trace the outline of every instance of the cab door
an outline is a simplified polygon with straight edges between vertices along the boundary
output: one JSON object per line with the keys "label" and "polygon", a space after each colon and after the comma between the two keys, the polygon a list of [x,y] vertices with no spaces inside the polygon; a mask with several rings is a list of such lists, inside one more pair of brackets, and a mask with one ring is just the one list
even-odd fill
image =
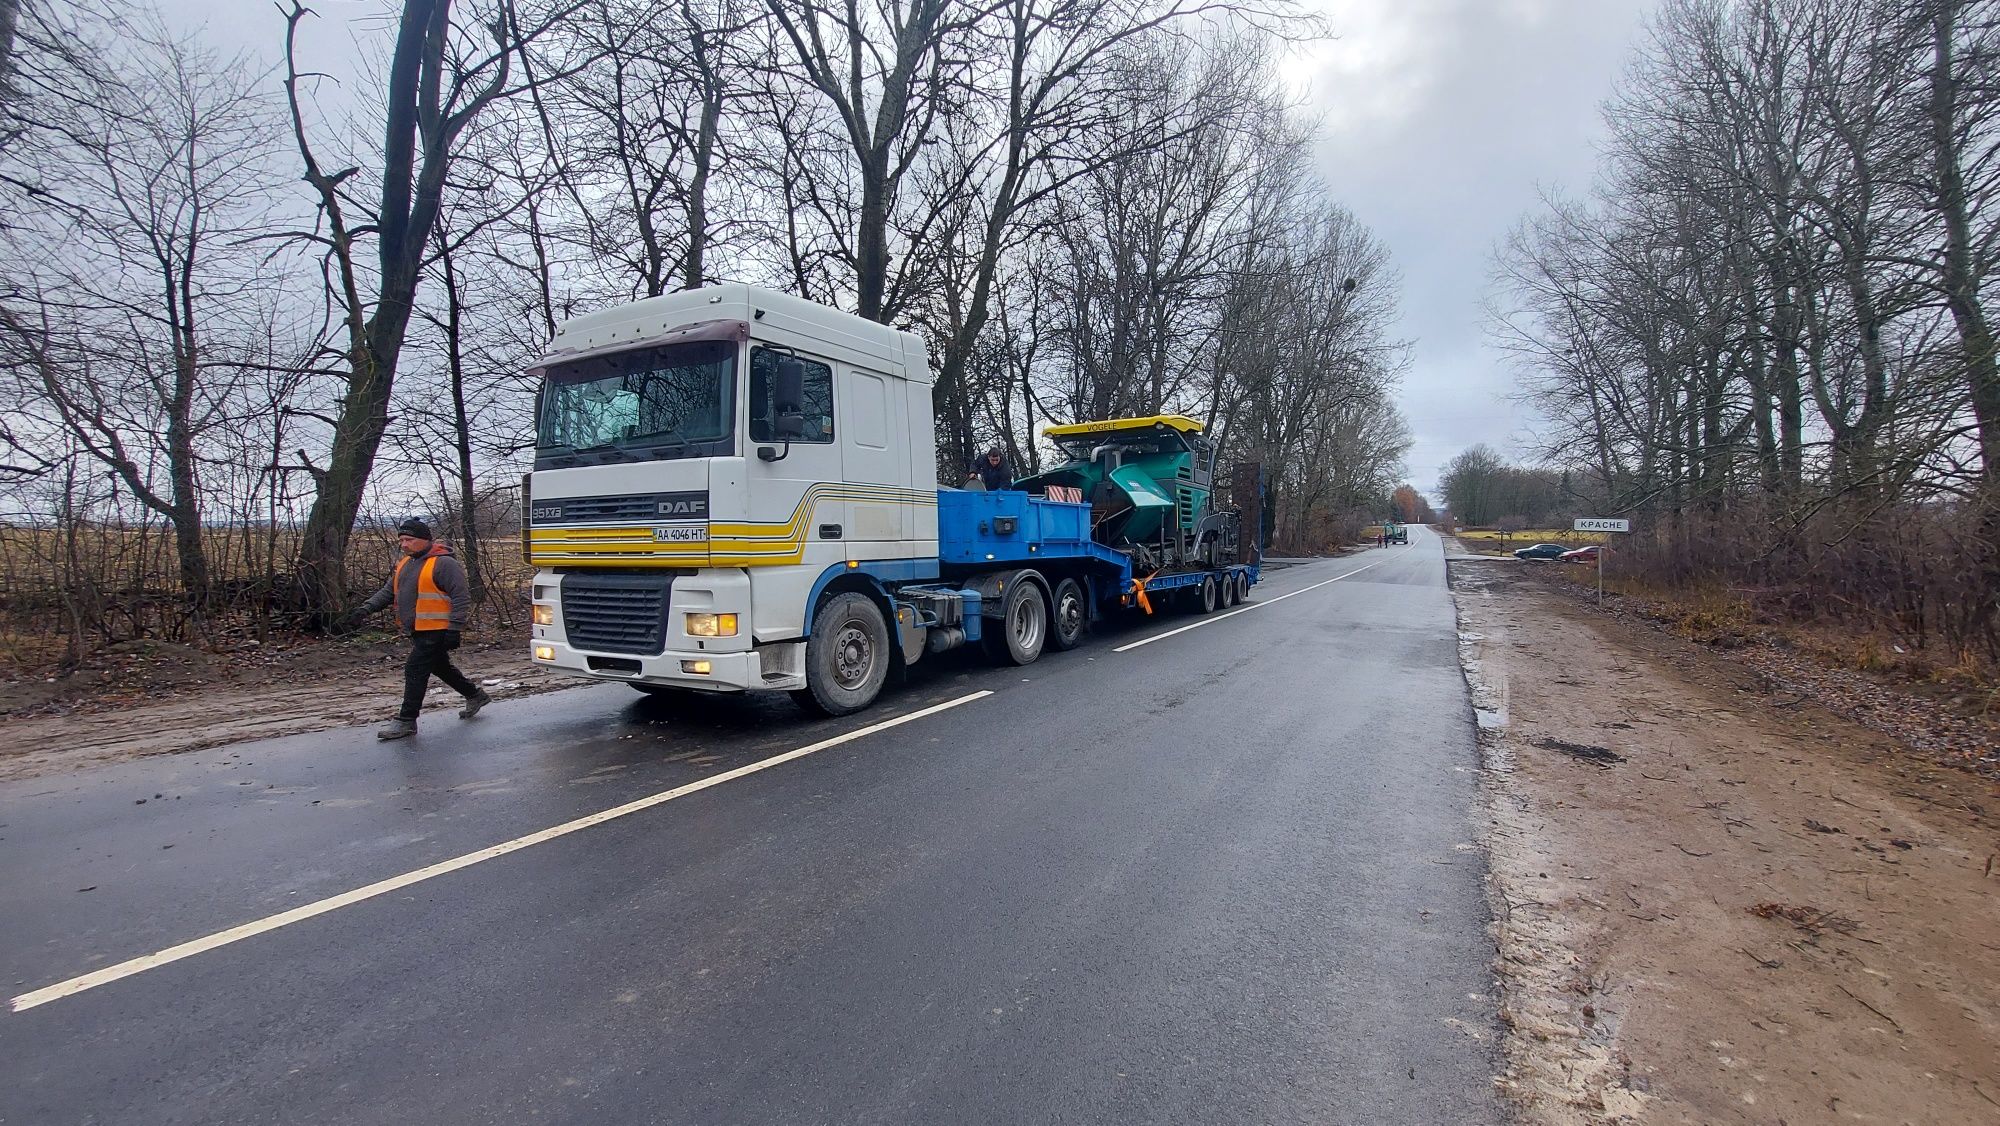
{"label": "cab door", "polygon": [[[749,451],[745,469],[751,485],[749,523],[734,531],[744,566],[843,560],[848,517],[840,485],[845,479],[838,429],[834,364],[810,354],[755,344],[751,345],[747,399]],[[803,367],[804,433],[788,441],[778,433],[773,399],[779,358],[786,355],[798,357]]]}
{"label": "cab door", "polygon": [[901,415],[902,402],[886,376],[864,369],[843,365],[839,368],[842,428],[839,440],[849,493],[848,559],[862,560],[902,555],[901,543],[908,538],[911,507],[906,472],[907,458],[895,436],[905,432]]}

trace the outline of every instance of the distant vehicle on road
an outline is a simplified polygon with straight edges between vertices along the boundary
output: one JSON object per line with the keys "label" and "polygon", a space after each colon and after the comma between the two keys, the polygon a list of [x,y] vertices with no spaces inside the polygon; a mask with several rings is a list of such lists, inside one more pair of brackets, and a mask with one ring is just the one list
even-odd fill
{"label": "distant vehicle on road", "polygon": [[1600,547],[1596,545],[1590,545],[1584,547],[1564,552],[1559,558],[1564,562],[1579,564],[1589,564],[1597,562]]}
{"label": "distant vehicle on road", "polygon": [[1552,560],[1562,558],[1569,549],[1562,545],[1550,543],[1543,543],[1515,550],[1513,554],[1518,560]]}
{"label": "distant vehicle on road", "polygon": [[1407,526],[1393,521],[1384,525],[1382,537],[1384,545],[1395,544],[1405,544],[1409,543]]}

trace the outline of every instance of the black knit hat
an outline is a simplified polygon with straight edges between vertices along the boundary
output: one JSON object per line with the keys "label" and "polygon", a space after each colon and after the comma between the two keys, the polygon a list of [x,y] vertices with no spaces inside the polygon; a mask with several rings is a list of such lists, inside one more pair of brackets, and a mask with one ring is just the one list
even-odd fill
{"label": "black knit hat", "polygon": [[403,520],[396,528],[398,535],[405,535],[429,541],[434,538],[431,529],[427,523],[417,517],[411,517]]}

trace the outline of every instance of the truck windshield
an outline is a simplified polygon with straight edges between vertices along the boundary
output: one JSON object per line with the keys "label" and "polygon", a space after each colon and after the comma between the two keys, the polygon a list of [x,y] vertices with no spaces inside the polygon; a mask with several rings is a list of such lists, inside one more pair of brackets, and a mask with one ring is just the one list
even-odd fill
{"label": "truck windshield", "polygon": [[737,345],[730,341],[689,341],[552,364],[546,370],[538,429],[537,468],[570,464],[717,456],[733,453],[733,390]]}

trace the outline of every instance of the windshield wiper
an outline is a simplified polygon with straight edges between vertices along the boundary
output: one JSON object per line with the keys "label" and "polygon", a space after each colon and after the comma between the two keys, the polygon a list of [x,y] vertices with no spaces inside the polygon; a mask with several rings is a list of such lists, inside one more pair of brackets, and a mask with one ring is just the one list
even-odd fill
{"label": "windshield wiper", "polygon": [[668,433],[643,439],[635,439],[629,444],[656,452],[665,449],[685,449],[692,445],[692,439]]}
{"label": "windshield wiper", "polygon": [[573,445],[560,443],[547,446],[538,446],[536,452],[537,458],[545,458],[566,467],[576,464],[580,457],[611,452],[618,449],[618,445],[615,441],[579,447]]}

